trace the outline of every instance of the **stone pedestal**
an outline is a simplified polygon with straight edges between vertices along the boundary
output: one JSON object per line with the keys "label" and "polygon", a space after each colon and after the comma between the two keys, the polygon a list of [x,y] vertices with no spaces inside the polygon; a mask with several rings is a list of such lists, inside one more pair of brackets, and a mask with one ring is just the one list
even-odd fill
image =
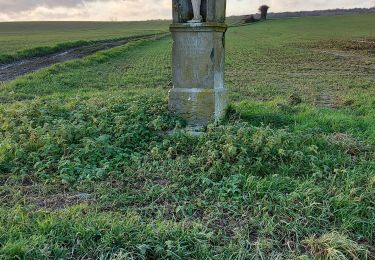
{"label": "stone pedestal", "polygon": [[190,126],[205,126],[211,122],[218,121],[224,114],[227,104],[227,94],[224,87],[225,33],[227,27],[224,23],[210,22],[193,24],[185,23],[175,23],[171,25],[170,29],[173,39],[173,59],[172,63],[173,71],[173,88],[170,92],[170,100],[169,104],[171,110],[184,118]]}
{"label": "stone pedestal", "polygon": [[172,0],[173,8],[173,23],[170,27],[173,39],[173,60],[172,64],[173,76],[173,88],[170,92],[170,97],[169,102],[170,110],[184,118],[190,127],[203,127],[212,122],[218,121],[224,114],[227,104],[227,94],[224,85],[225,35],[227,28],[225,21],[226,0]]}

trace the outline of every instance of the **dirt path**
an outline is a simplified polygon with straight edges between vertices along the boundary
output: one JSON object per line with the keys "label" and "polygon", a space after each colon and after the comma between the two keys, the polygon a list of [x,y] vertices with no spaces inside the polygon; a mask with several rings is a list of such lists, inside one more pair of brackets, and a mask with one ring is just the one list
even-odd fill
{"label": "dirt path", "polygon": [[150,35],[135,37],[114,41],[105,41],[66,50],[57,53],[44,56],[40,57],[30,58],[14,62],[8,64],[0,65],[0,83],[4,83],[15,79],[20,76],[33,72],[52,65],[58,63],[60,63],[75,59],[79,59],[92,54],[99,51],[108,49],[127,44],[131,41],[142,39],[148,39],[160,37],[167,35],[165,34],[157,34],[155,35]]}

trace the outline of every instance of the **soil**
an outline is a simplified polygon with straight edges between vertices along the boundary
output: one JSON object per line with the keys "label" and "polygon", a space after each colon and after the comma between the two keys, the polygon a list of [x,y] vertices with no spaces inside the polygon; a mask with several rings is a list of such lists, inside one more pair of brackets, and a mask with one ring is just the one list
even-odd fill
{"label": "soil", "polygon": [[113,41],[104,41],[95,43],[88,45],[65,50],[60,52],[40,57],[29,58],[7,64],[0,65],[0,83],[4,83],[15,79],[20,76],[30,73],[55,64],[65,62],[70,60],[82,58],[89,55],[99,51],[108,49],[127,44],[131,41],[142,39],[148,39],[158,37],[158,35],[148,35],[146,36],[133,37],[125,39]]}
{"label": "soil", "polygon": [[316,98],[315,102],[318,107],[329,108],[335,108],[335,98],[332,94],[327,92],[328,91],[323,91],[317,95]]}
{"label": "soil", "polygon": [[37,208],[42,209],[58,210],[77,205],[82,204],[95,204],[95,200],[92,196],[92,195],[85,193],[81,193],[77,194],[54,194],[49,196],[37,197],[29,197],[28,201],[32,204],[36,206]]}

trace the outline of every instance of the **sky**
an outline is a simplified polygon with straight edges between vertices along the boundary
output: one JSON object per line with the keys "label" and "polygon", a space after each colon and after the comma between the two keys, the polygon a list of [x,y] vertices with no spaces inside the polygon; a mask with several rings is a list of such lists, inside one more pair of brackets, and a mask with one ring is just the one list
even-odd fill
{"label": "sky", "polygon": [[[60,20],[71,21],[78,20],[101,21],[127,21],[140,20],[163,19],[171,19],[171,0],[0,0],[0,21],[51,21]],[[227,0],[227,15],[239,15],[255,13],[261,4],[268,4],[271,8],[271,12],[293,11],[342,8],[367,7],[375,7],[375,0]]]}

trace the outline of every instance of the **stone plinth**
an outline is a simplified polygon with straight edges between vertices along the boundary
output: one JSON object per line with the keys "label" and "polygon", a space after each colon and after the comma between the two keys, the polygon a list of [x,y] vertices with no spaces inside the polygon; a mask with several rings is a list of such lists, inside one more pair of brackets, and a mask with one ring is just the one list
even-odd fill
{"label": "stone plinth", "polygon": [[172,24],[170,28],[174,42],[173,45],[173,88],[170,92],[170,109],[184,118],[190,126],[206,126],[209,122],[218,121],[225,111],[227,104],[227,98],[226,91],[224,87],[224,69],[225,51],[224,47],[225,33],[227,28],[226,24],[213,22],[214,23],[199,23],[195,24],[179,23]]}

